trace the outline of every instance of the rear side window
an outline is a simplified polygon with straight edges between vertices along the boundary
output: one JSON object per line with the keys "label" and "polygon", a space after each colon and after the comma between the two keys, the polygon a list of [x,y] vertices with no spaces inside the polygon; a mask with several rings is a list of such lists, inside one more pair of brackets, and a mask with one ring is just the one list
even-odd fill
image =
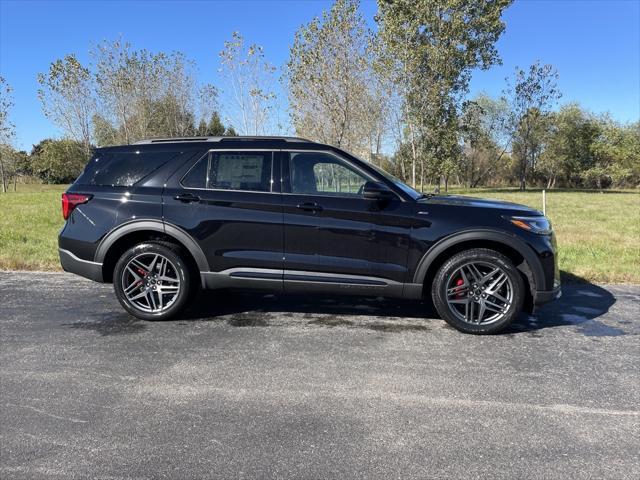
{"label": "rear side window", "polygon": [[135,150],[137,151],[113,152],[98,152],[86,166],[84,171],[75,182],[80,185],[105,186],[132,186],[153,172],[180,153],[176,151],[148,152]]}
{"label": "rear side window", "polygon": [[266,192],[270,192],[272,188],[272,152],[245,152],[239,151],[237,152],[211,152],[196,163],[183,179],[181,183],[184,187],[193,188]]}

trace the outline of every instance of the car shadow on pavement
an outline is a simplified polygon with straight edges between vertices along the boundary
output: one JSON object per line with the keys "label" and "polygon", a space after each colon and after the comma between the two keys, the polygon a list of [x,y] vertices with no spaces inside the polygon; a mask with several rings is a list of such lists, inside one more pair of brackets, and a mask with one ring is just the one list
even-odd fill
{"label": "car shadow on pavement", "polygon": [[427,302],[421,302],[371,297],[310,294],[271,294],[261,295],[254,292],[230,291],[206,291],[206,295],[201,294],[185,315],[185,319],[201,319],[250,312],[269,312],[347,315],[360,315],[390,317],[419,318],[428,318],[434,315],[434,311]]}
{"label": "car shadow on pavement", "polygon": [[102,336],[121,335],[126,335],[140,333],[144,332],[149,326],[141,320],[131,316],[123,311],[115,314],[112,312],[107,312],[99,314],[91,314],[91,320],[82,320],[71,323],[66,323],[61,325],[74,329],[94,331]]}
{"label": "car shadow on pavement", "polygon": [[[228,325],[239,327],[261,327],[281,325],[289,319],[298,319],[311,326],[334,327],[363,327],[380,331],[428,330],[428,319],[437,318],[432,306],[426,302],[421,302],[374,297],[291,294],[265,295],[235,291],[209,292],[200,295],[194,304],[180,317],[184,320],[215,320],[224,318]],[[404,322],[393,322],[401,318]]]}
{"label": "car shadow on pavement", "polygon": [[577,325],[582,333],[588,336],[617,336],[626,334],[624,329],[617,326],[613,326],[603,323],[601,317],[606,314],[615,303],[616,299],[612,293],[601,287],[578,277],[563,273],[562,297],[537,309],[533,315],[524,314],[503,333],[508,334],[527,332],[535,332],[542,329],[563,326]]}
{"label": "car shadow on pavement", "polygon": [[[227,324],[238,327],[264,327],[274,325],[272,318],[278,316],[286,318],[301,315],[308,325],[331,327],[360,326],[382,331],[427,330],[432,320],[439,318],[431,303],[373,297],[361,297],[289,294],[269,295],[228,291],[213,292],[209,291],[200,295],[194,303],[179,319],[186,320],[214,320],[224,317]],[[622,328],[605,324],[598,319],[607,313],[616,300],[610,291],[576,277],[564,278],[563,293],[561,298],[538,309],[533,315],[523,314],[503,334],[511,335],[529,332],[534,337],[541,329],[575,325],[587,336],[616,336],[626,334]],[[424,320],[422,322],[394,323],[396,319]]]}

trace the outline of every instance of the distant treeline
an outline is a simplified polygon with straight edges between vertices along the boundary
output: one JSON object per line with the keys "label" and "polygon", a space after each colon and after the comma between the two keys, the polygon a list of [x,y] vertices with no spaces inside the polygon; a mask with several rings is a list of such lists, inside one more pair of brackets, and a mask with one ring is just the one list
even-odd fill
{"label": "distant treeline", "polygon": [[[90,49],[91,61],[84,65],[73,52],[51,63],[48,70],[38,75],[39,95],[44,114],[63,132],[63,139],[45,139],[28,152],[18,152],[10,146],[15,132],[8,115],[13,104],[7,83],[0,77],[0,171],[3,185],[18,177],[35,177],[45,182],[67,182],[76,177],[95,145],[128,144],[144,138],[204,135],[266,135],[293,134],[346,149],[386,169],[408,183],[425,189],[453,183],[470,187],[506,185],[582,188],[637,187],[640,183],[640,123],[622,124],[603,114],[589,112],[576,103],[559,105],[558,74],[553,66],[537,62],[524,69],[517,68],[497,99],[483,94],[470,99],[469,82],[474,69],[488,69],[501,62],[495,44],[506,27],[501,16],[512,0],[397,0],[393,2],[378,0],[377,29],[371,30],[360,13],[358,0],[336,0],[331,8],[298,29],[293,39],[288,61],[278,69],[269,62],[261,45],[248,45],[237,31],[219,53],[220,65],[214,85],[199,82],[195,63],[181,52],[153,52],[135,48],[122,40],[105,41]],[[280,79],[287,98],[277,97],[274,85]]]}

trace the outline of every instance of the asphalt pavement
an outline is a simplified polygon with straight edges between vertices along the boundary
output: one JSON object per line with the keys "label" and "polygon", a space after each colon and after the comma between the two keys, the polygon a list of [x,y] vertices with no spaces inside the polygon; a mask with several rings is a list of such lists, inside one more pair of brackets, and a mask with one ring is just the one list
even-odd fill
{"label": "asphalt pavement", "polygon": [[640,286],[565,285],[562,299],[539,310],[533,317],[525,315],[506,333],[493,336],[465,336],[434,317],[428,305],[371,298],[252,295],[242,293],[206,292],[180,320],[152,323],[129,318],[116,301],[110,285],[99,285],[68,274],[0,272],[0,479],[77,478],[203,478],[388,479],[435,478],[640,479]]}

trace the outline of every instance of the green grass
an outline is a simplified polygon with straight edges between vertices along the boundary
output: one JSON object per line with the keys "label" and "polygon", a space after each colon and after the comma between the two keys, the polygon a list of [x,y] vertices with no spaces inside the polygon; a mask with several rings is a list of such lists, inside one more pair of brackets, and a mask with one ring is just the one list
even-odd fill
{"label": "green grass", "polygon": [[64,222],[61,213],[61,194],[66,188],[62,185],[19,185],[15,194],[12,187],[10,193],[0,195],[0,269],[56,270],[60,269],[57,248],[57,235]]}
{"label": "green grass", "polygon": [[[557,235],[560,251],[560,268],[567,274],[600,283],[640,283],[640,191],[595,192],[589,191],[560,191],[547,192],[547,214],[552,221]],[[59,197],[66,187],[59,185],[18,185],[18,193],[0,194],[0,269],[60,270],[57,252],[57,234],[63,224]],[[542,205],[540,191],[521,192],[509,189],[481,189],[463,191],[455,188],[452,193],[507,200],[541,209]]]}
{"label": "green grass", "polygon": [[[631,190],[625,191],[587,191],[553,190],[546,193],[547,205],[546,213],[552,223],[558,240],[560,269],[566,274],[601,283],[640,283],[640,192]],[[523,204],[542,210],[542,195],[540,190],[523,192],[511,189],[479,189],[453,192],[486,198],[494,198]]]}

